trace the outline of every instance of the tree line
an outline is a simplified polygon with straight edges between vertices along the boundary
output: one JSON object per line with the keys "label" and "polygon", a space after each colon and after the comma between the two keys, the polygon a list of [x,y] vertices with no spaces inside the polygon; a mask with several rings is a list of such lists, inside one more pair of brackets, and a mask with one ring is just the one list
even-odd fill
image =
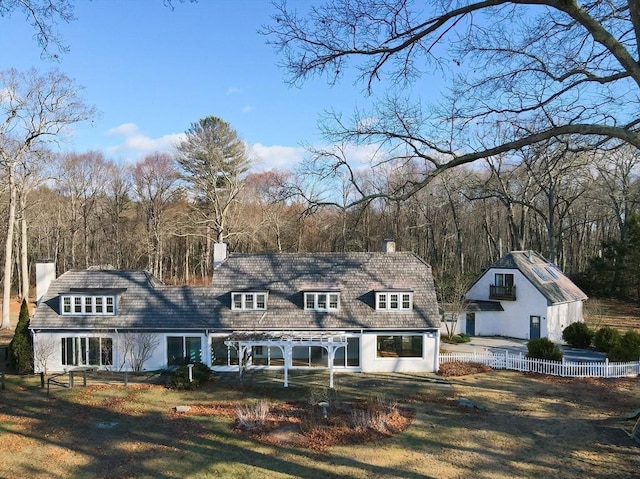
{"label": "tree line", "polygon": [[[212,244],[224,240],[232,252],[379,251],[383,238],[392,237],[400,250],[413,251],[432,265],[437,276],[472,276],[510,250],[535,249],[573,276],[588,273],[594,261],[625,265],[614,271],[619,287],[631,268],[633,249],[615,250],[638,239],[640,184],[638,154],[635,149],[574,153],[549,150],[524,152],[519,156],[493,158],[472,167],[462,167],[442,173],[424,188],[404,201],[381,198],[356,207],[320,206],[311,192],[316,184],[298,171],[252,172],[242,143],[226,121],[211,117],[198,121],[190,131],[195,135],[177,147],[175,154],[153,153],[134,165],[121,165],[97,151],[51,155],[32,164],[29,171],[19,169],[17,178],[19,203],[15,232],[14,285],[25,285],[37,260],[55,260],[59,274],[70,269],[104,265],[127,269],[145,268],[167,283],[208,283],[212,275]],[[205,134],[222,128],[222,141],[233,144],[232,153],[207,155],[205,148],[191,153]],[[415,165],[400,165],[390,170],[387,177],[375,177],[376,187],[383,191],[400,178],[409,178]],[[341,200],[349,196],[348,186],[341,191],[339,177],[332,183],[325,177],[323,195]],[[8,200],[4,194],[1,214],[8,215]],[[364,169],[356,173],[366,177],[373,172]],[[27,275],[21,266],[26,257]]]}

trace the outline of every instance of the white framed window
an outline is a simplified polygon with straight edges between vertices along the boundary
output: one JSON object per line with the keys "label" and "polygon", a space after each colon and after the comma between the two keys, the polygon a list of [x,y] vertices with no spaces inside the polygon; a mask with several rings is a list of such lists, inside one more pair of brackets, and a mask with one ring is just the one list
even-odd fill
{"label": "white framed window", "polygon": [[61,295],[61,306],[60,310],[62,315],[116,315],[116,302],[114,296],[71,295]]}
{"label": "white framed window", "polygon": [[267,310],[267,292],[231,292],[232,298],[231,305],[233,310]]}
{"label": "white framed window", "polygon": [[113,342],[112,338],[106,337],[63,337],[61,340],[61,364],[69,366],[91,365],[96,366],[109,366],[113,364]]}
{"label": "white framed window", "polygon": [[340,292],[304,292],[304,310],[329,311],[337,311],[340,307]]}
{"label": "white framed window", "polygon": [[413,304],[413,292],[397,291],[392,292],[388,291],[386,292],[376,292],[376,310],[389,311],[389,310],[398,311],[405,311],[412,310]]}

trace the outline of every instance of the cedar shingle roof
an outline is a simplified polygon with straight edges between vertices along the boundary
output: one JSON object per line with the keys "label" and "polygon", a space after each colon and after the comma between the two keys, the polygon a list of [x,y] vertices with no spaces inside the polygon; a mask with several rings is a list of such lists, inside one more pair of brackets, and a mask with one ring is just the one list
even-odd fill
{"label": "cedar shingle roof", "polygon": [[494,263],[490,268],[495,268],[518,269],[542,294],[550,304],[555,304],[583,300],[588,298],[586,294],[581,290],[555,265],[547,260],[539,254],[533,251],[513,251]]}
{"label": "cedar shingle roof", "polygon": [[[214,272],[213,285],[200,287],[173,287],[164,285],[145,271],[100,270],[70,271],[53,281],[31,321],[33,329],[99,329],[104,328],[171,329],[276,330],[304,329],[309,330],[335,329],[346,330],[375,329],[427,329],[439,327],[438,309],[430,266],[411,253],[394,252],[388,253],[255,254],[231,254]],[[63,316],[59,314],[59,294],[94,288],[120,290],[117,316]],[[375,311],[374,306],[375,291],[404,290],[413,292],[413,310],[408,312]],[[336,312],[305,311],[303,307],[304,290],[340,290],[340,310]],[[267,311],[231,311],[231,292],[268,291]]]}
{"label": "cedar shingle roof", "polygon": [[[216,300],[213,313],[218,322],[217,326],[238,330],[267,329],[320,329],[433,328],[439,327],[438,307],[430,266],[411,253],[394,252],[390,253],[242,254],[231,254],[214,272],[213,287]],[[413,292],[413,310],[406,312],[375,311],[375,291],[404,290]],[[305,311],[303,303],[304,291],[324,290],[340,290],[340,309],[336,312]],[[229,292],[260,291],[269,291],[267,311],[231,311]]]}
{"label": "cedar shingle roof", "polygon": [[[174,287],[166,286],[146,271],[138,270],[83,270],[67,272],[52,282],[30,322],[30,327],[34,329],[48,328],[57,329],[111,329],[116,328],[201,329],[206,327],[211,301],[211,288],[199,287]],[[97,294],[102,289],[105,295],[112,294],[114,290],[120,291],[116,316],[67,315],[60,315],[59,293],[80,294]]]}

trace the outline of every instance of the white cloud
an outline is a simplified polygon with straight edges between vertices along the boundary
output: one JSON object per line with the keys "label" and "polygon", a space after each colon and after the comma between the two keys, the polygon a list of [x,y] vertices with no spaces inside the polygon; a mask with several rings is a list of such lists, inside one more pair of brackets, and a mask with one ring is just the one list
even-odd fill
{"label": "white cloud", "polygon": [[248,113],[252,111],[253,111],[254,107],[249,105],[246,106],[241,109],[242,113]]}
{"label": "white cloud", "polygon": [[248,146],[249,154],[253,164],[252,171],[287,170],[291,171],[302,161],[306,150],[300,147],[293,147],[278,145],[267,146],[260,143],[256,143]]}
{"label": "white cloud", "polygon": [[134,163],[140,160],[149,154],[156,152],[161,152],[170,153],[174,151],[175,145],[181,141],[184,137],[184,133],[164,135],[158,138],[152,138],[141,133],[138,126],[133,123],[126,123],[110,129],[106,134],[111,137],[122,138],[123,142],[107,147],[107,153],[118,157],[129,163]]}
{"label": "white cloud", "polygon": [[233,87],[233,86],[228,88],[226,94],[229,95],[239,94],[243,91],[238,87]]}

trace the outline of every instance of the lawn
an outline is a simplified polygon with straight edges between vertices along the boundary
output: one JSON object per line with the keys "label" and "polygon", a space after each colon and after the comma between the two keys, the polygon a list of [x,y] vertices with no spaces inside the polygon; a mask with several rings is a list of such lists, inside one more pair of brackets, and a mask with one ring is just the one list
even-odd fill
{"label": "lawn", "polygon": [[[0,455],[3,478],[111,478],[257,477],[436,478],[472,477],[477,478],[545,477],[564,478],[636,478],[640,469],[640,446],[625,434],[635,423],[620,417],[640,407],[640,389],[637,378],[614,380],[580,380],[543,377],[512,372],[490,372],[445,379],[432,375],[387,375],[337,374],[335,393],[326,389],[328,373],[292,373],[291,388],[283,389],[280,375],[258,371],[240,385],[235,375],[219,376],[203,389],[192,392],[169,391],[160,385],[142,383],[102,384],[100,375],[85,388],[41,390],[37,378],[7,375],[6,389],[0,392],[0,439],[4,447]],[[327,394],[335,404],[379,395],[413,409],[412,424],[401,433],[368,443],[339,445],[320,450],[301,447],[284,439],[278,444],[265,444],[235,430],[228,414],[235,406],[266,399],[271,407],[287,402],[308,403]],[[470,399],[478,408],[458,405],[460,397]],[[193,406],[188,413],[176,413],[173,408],[179,405]]]}

